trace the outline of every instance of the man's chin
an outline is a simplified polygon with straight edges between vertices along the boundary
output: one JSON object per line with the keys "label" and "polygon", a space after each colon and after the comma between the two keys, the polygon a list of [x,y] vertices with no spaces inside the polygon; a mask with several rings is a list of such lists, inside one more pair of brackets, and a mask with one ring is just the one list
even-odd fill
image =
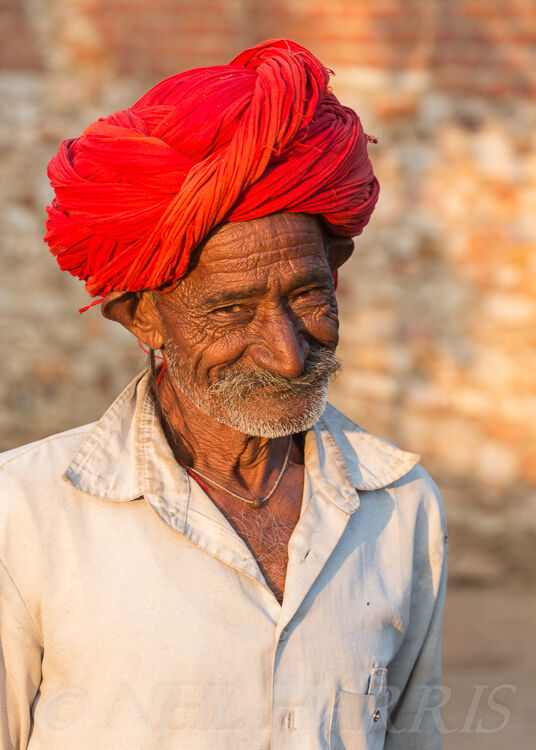
{"label": "man's chin", "polygon": [[216,408],[212,416],[221,423],[244,434],[257,437],[275,438],[306,431],[312,427],[322,415],[325,409],[327,393],[327,385],[320,387],[316,387],[313,392],[292,395],[271,393],[265,388],[259,398],[248,398],[246,403],[234,404],[227,404],[225,408]]}

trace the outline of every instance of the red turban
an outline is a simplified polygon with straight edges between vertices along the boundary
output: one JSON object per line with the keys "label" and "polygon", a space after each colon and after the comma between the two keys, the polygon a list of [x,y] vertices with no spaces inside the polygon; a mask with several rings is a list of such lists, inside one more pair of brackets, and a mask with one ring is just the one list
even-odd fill
{"label": "red turban", "polygon": [[49,162],[48,173],[55,195],[48,213],[46,239],[61,268],[84,280],[90,296],[104,295],[113,290],[132,291],[154,289],[171,284],[186,273],[191,253],[218,224],[251,220],[277,212],[301,212],[318,215],[332,234],[349,237],[359,234],[369,220],[380,190],[367,154],[367,139],[356,114],[330,93],[328,71],[310,52],[293,42],[281,40],[264,42],[238,55],[229,65],[199,68],[175,75],[156,85],[131,107],[91,124],[80,137],[62,142],[56,156]]}

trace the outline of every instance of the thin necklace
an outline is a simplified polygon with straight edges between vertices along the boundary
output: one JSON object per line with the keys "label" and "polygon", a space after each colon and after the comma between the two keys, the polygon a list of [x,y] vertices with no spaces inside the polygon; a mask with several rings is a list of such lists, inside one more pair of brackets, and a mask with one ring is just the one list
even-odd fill
{"label": "thin necklace", "polygon": [[216,482],[215,480],[196,469],[189,467],[183,465],[187,472],[195,477],[198,476],[206,480],[213,485],[233,496],[249,504],[254,508],[259,508],[269,500],[275,492],[280,483],[288,465],[292,441],[292,435],[290,435],[286,455],[280,472],[274,485],[269,493],[265,497],[258,499],[259,498],[250,499],[238,494]]}

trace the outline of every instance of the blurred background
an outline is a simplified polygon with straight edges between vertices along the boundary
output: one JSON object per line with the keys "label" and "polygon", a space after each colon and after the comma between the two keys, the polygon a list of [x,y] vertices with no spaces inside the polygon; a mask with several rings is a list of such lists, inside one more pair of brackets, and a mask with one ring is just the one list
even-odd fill
{"label": "blurred background", "polygon": [[310,48],[336,74],[332,81],[335,94],[359,113],[366,131],[379,140],[368,149],[381,185],[380,202],[351,259],[340,274],[341,350],[344,372],[332,388],[331,401],[368,430],[418,454],[443,491],[449,526],[449,591],[445,623],[443,732],[445,749],[533,747],[533,687],[536,674],[535,627],[536,497],[536,0],[272,0],[0,0],[0,242],[1,313],[0,449],[6,449],[97,418],[146,360],[133,338],[102,318],[97,307],[80,316],[76,310],[89,302],[81,283],[60,272],[42,241],[46,205],[51,198],[45,167],[62,139],[77,136],[90,121],[129,105],[158,80],[187,68],[227,62],[241,50],[266,39],[287,37]]}

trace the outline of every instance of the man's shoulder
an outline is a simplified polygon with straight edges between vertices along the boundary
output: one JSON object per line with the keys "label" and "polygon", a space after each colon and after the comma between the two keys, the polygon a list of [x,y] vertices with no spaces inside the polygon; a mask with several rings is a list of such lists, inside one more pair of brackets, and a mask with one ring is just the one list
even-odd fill
{"label": "man's shoulder", "polygon": [[66,470],[71,459],[93,427],[93,423],[51,435],[39,440],[11,449],[0,454],[0,500],[4,494],[7,485],[30,486],[37,490],[53,478],[58,481]]}
{"label": "man's shoulder", "polygon": [[329,403],[322,421],[334,439],[343,456],[356,489],[387,493],[400,511],[414,517],[422,513],[435,516],[440,526],[446,528],[444,505],[438,486],[421,464],[419,455],[402,449],[390,442],[367,431]]}
{"label": "man's shoulder", "polygon": [[86,425],[44,438],[29,444],[23,445],[0,454],[0,560],[12,573],[26,570],[25,556],[34,559],[42,545],[58,546],[57,533],[62,526],[62,518],[66,507],[74,508],[75,504],[65,502],[72,490],[63,477],[72,458],[85,438],[92,425]]}
{"label": "man's shoulder", "polygon": [[390,486],[399,480],[409,475],[419,462],[420,456],[412,452],[401,449],[392,443],[369,432],[330,404],[328,404],[318,427],[328,432],[342,455],[348,469],[352,482],[357,490],[376,490]]}

